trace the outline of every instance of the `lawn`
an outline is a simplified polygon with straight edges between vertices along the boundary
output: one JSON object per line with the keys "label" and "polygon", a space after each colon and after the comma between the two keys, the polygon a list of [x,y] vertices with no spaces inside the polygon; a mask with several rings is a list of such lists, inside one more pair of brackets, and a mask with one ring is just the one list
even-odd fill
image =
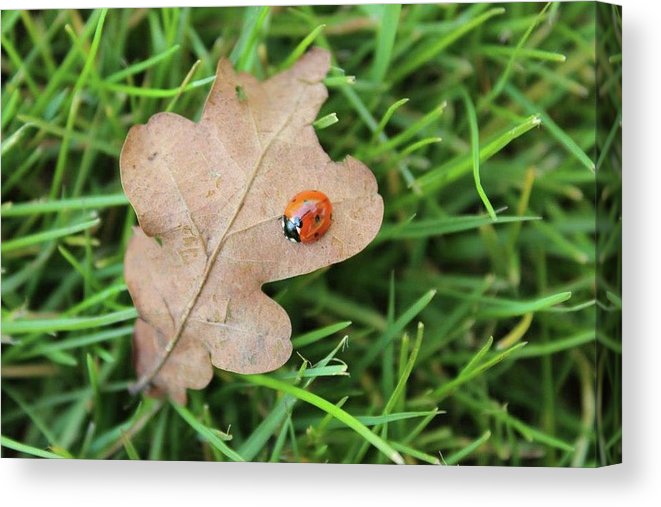
{"label": "lawn", "polygon": [[[621,210],[621,87],[620,10],[609,5],[554,3],[330,6],[19,11],[2,11],[2,456],[57,458],[435,464],[592,467],[621,461]],[[265,291],[286,309],[292,322],[294,352],[285,366],[275,372],[246,376],[218,370],[207,389],[190,392],[187,406],[128,393],[135,379],[130,348],[136,312],[123,279],[123,257],[137,219],[120,185],[118,157],[129,128],[164,110],[198,120],[221,56],[262,80],[288,67],[311,46],[327,48],[333,63],[325,82],[330,94],[314,125],[323,146],[334,161],[352,155],[371,167],[386,205],[383,226],[375,240],[354,258],[310,274],[267,285]]]}

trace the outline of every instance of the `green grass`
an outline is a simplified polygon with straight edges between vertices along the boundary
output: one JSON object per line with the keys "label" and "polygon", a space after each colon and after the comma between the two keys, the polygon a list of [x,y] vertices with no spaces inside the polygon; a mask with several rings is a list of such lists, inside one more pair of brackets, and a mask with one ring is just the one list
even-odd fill
{"label": "green grass", "polygon": [[[620,47],[595,47],[595,7],[586,3],[396,5],[2,12],[2,456],[236,461],[579,466],[592,468],[621,458],[620,367],[621,262],[619,213]],[[165,109],[198,120],[219,58],[228,56],[236,66],[263,79],[287,67],[314,44],[330,50],[329,96],[314,125],[323,146],[335,160],[353,154],[373,169],[385,204],[384,226],[375,241],[355,258],[312,274],[268,285],[265,289],[292,317],[294,353],[284,368],[268,374],[244,376],[218,371],[208,389],[189,392],[188,406],[129,395],[127,388],[135,379],[131,358],[131,337],[136,314],[123,279],[123,255],[137,220],[119,186],[118,156],[128,128]],[[597,95],[614,113],[600,118],[594,108]],[[595,83],[594,62],[603,66],[603,82]],[[598,14],[608,22],[621,19],[610,10]],[[617,26],[600,27],[611,41]]]}

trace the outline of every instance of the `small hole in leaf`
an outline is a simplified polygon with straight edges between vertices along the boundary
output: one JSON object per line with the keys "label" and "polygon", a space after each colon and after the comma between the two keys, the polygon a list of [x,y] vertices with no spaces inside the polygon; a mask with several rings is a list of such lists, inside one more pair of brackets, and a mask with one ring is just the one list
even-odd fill
{"label": "small hole in leaf", "polygon": [[157,243],[158,245],[162,247],[163,243],[161,238],[159,237],[161,236],[155,236],[154,239]]}
{"label": "small hole in leaf", "polygon": [[236,94],[239,101],[244,101],[248,98],[247,97],[244,90],[242,86],[238,85],[237,85],[235,89]]}

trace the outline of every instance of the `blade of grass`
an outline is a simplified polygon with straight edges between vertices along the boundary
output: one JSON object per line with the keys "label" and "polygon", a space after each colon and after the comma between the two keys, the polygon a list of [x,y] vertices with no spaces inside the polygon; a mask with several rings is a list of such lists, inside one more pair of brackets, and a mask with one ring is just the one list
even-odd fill
{"label": "blade of grass", "polygon": [[77,198],[56,200],[52,201],[44,200],[19,203],[5,202],[0,209],[0,212],[3,218],[22,216],[32,216],[42,214],[59,212],[65,210],[95,210],[111,207],[128,205],[128,200],[122,192],[121,194],[116,194],[93,196],[88,196]]}
{"label": "blade of grass", "polygon": [[554,354],[563,351],[575,348],[588,343],[594,343],[596,338],[594,330],[587,330],[575,334],[568,337],[557,340],[553,340],[547,343],[531,345],[517,354],[516,358],[522,358],[537,357]]}
{"label": "blade of grass", "polygon": [[91,146],[101,152],[111,156],[118,156],[120,151],[120,143],[115,144],[96,138],[88,133],[86,134],[74,130],[70,131],[36,117],[28,115],[18,114],[17,119],[22,122],[31,124],[43,131],[57,136],[63,138],[68,135],[71,140],[83,145]]}
{"label": "blade of grass", "polygon": [[381,5],[381,14],[376,34],[375,47],[375,53],[370,73],[370,79],[375,82],[379,82],[383,81],[387,74],[391,59],[393,46],[394,46],[402,6],[397,4]]}
{"label": "blade of grass", "polygon": [[85,62],[82,70],[75,84],[71,94],[72,99],[70,105],[65,127],[65,134],[62,139],[51,186],[50,199],[55,199],[60,193],[65,170],[69,153],[69,147],[71,139],[71,133],[74,129],[74,122],[77,116],[78,109],[80,102],[80,95],[94,64],[100,43],[104,24],[109,9],[102,9],[96,27],[90,51]]}
{"label": "blade of grass", "polygon": [[[269,439],[292,411],[298,400],[294,395],[286,395],[279,399],[272,410],[262,421],[248,438],[243,443],[239,448],[239,452],[246,460],[251,461],[255,458]],[[345,336],[331,352],[314,366],[318,368],[327,366],[340,350],[346,346],[347,339]],[[314,382],[315,378],[313,376],[303,383],[304,388],[308,388]]]}
{"label": "blade of grass", "polygon": [[445,465],[454,465],[458,463],[471,454],[491,438],[491,431],[487,430],[481,436],[459,451],[452,454],[445,459]]}
{"label": "blade of grass", "polygon": [[596,167],[597,171],[600,168],[606,156],[611,153],[611,146],[615,138],[617,133],[622,126],[622,112],[620,111],[617,116],[605,140],[603,145],[599,149],[599,156],[597,160]]}
{"label": "blade of grass", "polygon": [[547,112],[534,104],[512,85],[505,85],[505,93],[516,102],[520,104],[527,113],[538,115],[553,137],[571,154],[583,165],[591,171],[595,172],[595,164],[591,159],[566,132],[553,121]]}
{"label": "blade of grass", "polygon": [[379,338],[365,353],[360,361],[352,369],[352,374],[358,376],[366,369],[395,337],[401,334],[405,326],[409,324],[431,301],[436,294],[436,290],[432,289],[424,294],[405,311],[400,316]]}
{"label": "blade of grass", "polygon": [[409,239],[421,238],[451,234],[479,228],[484,225],[491,224],[519,223],[529,221],[540,220],[542,217],[528,216],[497,216],[494,222],[490,216],[455,216],[455,217],[407,222],[405,227],[402,227],[398,224],[384,224],[375,241],[377,243],[388,240]]}
{"label": "blade of grass", "polygon": [[312,44],[319,34],[323,31],[326,26],[325,24],[320,24],[309,33],[295,48],[281,64],[278,68],[278,71],[282,71],[290,67],[301,57],[308,47]]}
{"label": "blade of grass", "polygon": [[69,331],[87,329],[104,326],[133,319],[138,316],[137,312],[134,308],[130,308],[112,313],[90,317],[68,318],[40,319],[3,320],[2,325],[3,333],[11,335],[30,333],[50,333],[60,331]]}
{"label": "blade of grass", "polygon": [[292,339],[293,348],[297,348],[314,343],[322,339],[332,335],[339,331],[344,329],[353,323],[350,321],[345,321],[343,322],[339,322],[301,335]]}
{"label": "blade of grass", "polygon": [[392,445],[396,450],[404,454],[412,457],[424,462],[434,465],[441,465],[439,458],[433,456],[423,452],[417,450],[404,444],[396,442],[393,442]]}
{"label": "blade of grass", "polygon": [[33,246],[42,243],[65,237],[97,226],[100,222],[100,218],[95,219],[80,223],[37,233],[3,242],[0,248],[1,253],[6,253]]}
{"label": "blade of grass", "polygon": [[122,432],[122,442],[125,450],[130,460],[139,460],[141,459],[135,447],[131,441],[128,435]]}
{"label": "blade of grass", "polygon": [[406,61],[392,72],[390,78],[392,82],[397,82],[409,75],[423,65],[431,61],[441,52],[461,37],[484,23],[493,17],[504,13],[505,9],[501,7],[497,7],[489,10],[465,23],[459,25],[456,29],[432,42],[425,41],[420,49],[408,55]]}
{"label": "blade of grass", "polygon": [[[64,82],[66,75],[70,73],[73,66],[79,59],[78,53],[71,48],[64,59],[58,66],[54,74],[50,76],[44,88],[38,93],[34,95],[36,101],[29,114],[40,118],[49,101],[56,91],[64,86]],[[105,14],[105,10],[95,9],[91,14],[82,30],[79,39],[85,41],[93,33],[98,30],[100,18]]]}
{"label": "blade of grass", "polygon": [[522,338],[528,330],[533,319],[533,313],[525,313],[519,323],[505,336],[499,340],[496,346],[496,350],[502,350],[510,347],[522,339]]}
{"label": "blade of grass", "polygon": [[[384,408],[380,417],[384,419],[379,428],[375,428],[375,431],[381,430],[381,436],[386,439],[388,432],[388,422],[391,422],[389,416],[399,402],[404,396],[406,386],[416,361],[420,348],[424,334],[424,325],[419,321],[416,336],[416,338],[413,349],[404,366],[401,374],[396,385],[391,394]],[[361,463],[367,450],[367,442],[359,450],[352,461]],[[403,343],[408,343],[408,338],[405,333]],[[424,417],[431,414],[425,413]]]}
{"label": "blade of grass", "polygon": [[566,301],[571,298],[572,293],[567,291],[552,295],[531,300],[514,300],[503,298],[488,297],[479,295],[475,296],[467,295],[452,289],[446,289],[439,286],[438,292],[445,295],[449,295],[461,299],[478,302],[486,307],[479,310],[479,315],[487,317],[509,317],[542,311]]}
{"label": "blade of grass", "polygon": [[61,313],[65,316],[76,316],[84,310],[106,301],[113,296],[127,290],[127,286],[123,283],[118,283],[100,291],[92,295]]}
{"label": "blade of grass", "polygon": [[2,391],[12,399],[29,418],[33,424],[52,446],[57,444],[57,438],[51,429],[49,425],[38,412],[38,411],[25,400],[18,391],[5,382],[2,386]]}
{"label": "blade of grass", "polygon": [[440,137],[428,137],[416,142],[412,143],[403,150],[401,152],[400,157],[404,158],[405,157],[422,148],[431,144],[436,144],[442,142],[443,139]]}
{"label": "blade of grass", "polygon": [[129,76],[139,73],[146,70],[164,60],[168,58],[175,53],[182,47],[178,44],[175,45],[160,53],[139,62],[133,64],[104,78],[105,82],[114,83],[121,81]]}
{"label": "blade of grass", "polygon": [[270,11],[270,6],[251,6],[245,8],[244,21],[240,33],[240,37],[229,58],[235,65],[235,69],[245,71],[250,70],[255,54],[257,40],[261,29]]}
{"label": "blade of grass", "polygon": [[[425,193],[437,190],[442,186],[451,183],[471,170],[472,166],[472,153],[467,155],[462,155],[447,163],[441,166],[430,170],[424,175],[420,177],[416,180]],[[541,118],[537,115],[532,115],[526,119],[526,121],[501,134],[480,149],[480,162],[482,163],[494,156],[514,140],[541,124]]]}
{"label": "blade of grass", "polygon": [[[432,410],[430,411],[414,411],[394,413],[376,416],[364,415],[354,415],[356,419],[367,427],[374,427],[375,434],[379,428],[389,423],[430,416],[434,416],[445,413],[444,411]],[[344,426],[344,423],[336,419],[333,419],[324,426],[329,429],[336,429]],[[307,419],[299,418],[299,425],[303,427],[307,427],[314,423],[317,419]],[[368,441],[363,443],[369,445]]]}
{"label": "blade of grass", "polygon": [[3,33],[0,37],[0,39],[2,46],[12,63],[16,68],[16,76],[20,75],[24,77],[26,83],[31,93],[34,97],[38,97],[40,93],[40,90],[30,72],[11,41]]}
{"label": "blade of grass", "polygon": [[513,65],[520,53],[524,45],[527,41],[534,29],[544,16],[551,3],[549,1],[543,8],[523,34],[510,56],[505,69],[494,86],[491,92],[484,99],[483,103],[489,103],[499,96],[508,81]]}
{"label": "blade of grass", "polygon": [[170,404],[182,418],[187,423],[203,438],[216,449],[229,459],[235,462],[243,462],[245,460],[240,454],[233,450],[209,428],[196,419],[194,415],[185,407],[173,402]]}
{"label": "blade of grass", "polygon": [[[531,48],[521,48],[518,52],[517,56],[519,57],[559,63],[566,62],[566,55],[560,53]],[[506,46],[490,45],[484,45],[480,47],[480,52],[486,55],[507,56],[512,56],[516,52],[516,48]]]}
{"label": "blade of grass", "polygon": [[383,415],[387,415],[391,413],[394,408],[403,395],[408,381],[418,356],[421,346],[424,334],[424,324],[420,321],[417,328],[416,339],[414,343],[413,348],[404,367],[403,371],[394,389],[383,410]]}
{"label": "blade of grass", "polygon": [[215,80],[215,76],[211,76],[197,80],[192,81],[183,88],[179,87],[167,89],[155,88],[148,88],[137,86],[126,85],[118,83],[110,83],[102,81],[99,84],[100,87],[113,91],[139,97],[160,98],[170,98],[206,85],[211,83]]}
{"label": "blade of grass", "polygon": [[35,348],[18,357],[25,359],[48,354],[54,352],[81,348],[131,335],[134,329],[134,325],[129,325],[118,328],[82,336],[64,339],[53,342],[39,342]]}
{"label": "blade of grass", "polygon": [[49,451],[42,450],[26,444],[21,443],[3,435],[0,435],[0,444],[4,447],[33,456],[42,458],[59,459],[64,457]]}
{"label": "blade of grass", "polygon": [[520,434],[525,439],[530,442],[536,441],[557,449],[570,453],[574,451],[573,446],[551,435],[549,435],[526,424],[510,414],[504,409],[499,407],[494,410],[494,405],[486,406],[480,402],[460,393],[454,395],[461,403],[470,407],[474,410],[482,410],[486,415],[490,415],[495,419],[501,421],[510,426]]}
{"label": "blade of grass", "polygon": [[[340,89],[345,96],[356,110],[358,114],[372,132],[376,132],[378,125],[376,121],[361,99],[353,89],[345,86]],[[418,186],[415,182],[415,178],[406,164],[401,162],[397,163],[397,167],[408,187],[413,189],[416,194],[420,194]],[[383,143],[389,142],[389,138],[381,131],[377,136],[378,140]]]}
{"label": "blade of grass", "polygon": [[390,120],[396,110],[403,105],[407,103],[411,99],[407,98],[403,98],[390,105],[386,111],[376,127],[373,131],[371,140],[371,144],[373,144],[383,131],[385,127]]}
{"label": "blade of grass", "polygon": [[179,86],[177,94],[174,96],[168,104],[165,110],[167,112],[171,112],[174,108],[177,102],[181,96],[186,90],[188,85],[198,68],[201,63],[201,60],[196,60],[183,80],[180,86]]}
{"label": "blade of grass", "polygon": [[49,42],[43,35],[43,26],[38,28],[28,10],[21,10],[21,19],[30,37],[35,48],[41,54],[41,59],[45,65],[49,75],[52,75],[55,71],[55,61]]}
{"label": "blade of grass", "polygon": [[42,159],[44,152],[41,147],[37,147],[12,173],[2,184],[1,193],[3,197],[19,183],[24,179],[26,175],[35,165],[38,161]]}
{"label": "blade of grass", "polygon": [[313,122],[313,127],[317,130],[321,130],[326,128],[338,122],[339,120],[336,113],[331,113]]}
{"label": "blade of grass", "polygon": [[459,387],[471,380],[481,375],[494,366],[498,364],[506,359],[515,352],[525,346],[527,342],[522,342],[509,349],[495,354],[485,361],[467,371],[463,371],[456,377],[437,388],[432,391],[431,396],[436,403],[454,392]]}
{"label": "blade of grass", "polygon": [[462,95],[467,114],[470,132],[473,172],[476,189],[492,220],[496,221],[496,214],[482,186],[480,179],[480,154],[479,133],[477,121],[477,115],[473,104],[468,93],[465,88],[461,88]]}
{"label": "blade of grass", "polygon": [[347,367],[345,363],[340,365],[333,365],[321,367],[317,367],[307,368],[303,373],[295,372],[291,372],[275,375],[278,379],[296,379],[329,376],[348,376]]}
{"label": "blade of grass", "polygon": [[324,399],[319,396],[294,386],[263,375],[246,375],[245,378],[251,383],[289,394],[330,414],[350,428],[357,432],[362,438],[366,440],[383,453],[396,464],[404,464],[402,456],[385,441],[371,431],[363,424],[350,414],[342,409]]}
{"label": "blade of grass", "polygon": [[26,135],[30,129],[36,126],[30,123],[26,123],[18,129],[8,138],[3,141],[0,151],[3,157],[7,155],[14,147],[20,146]]}
{"label": "blade of grass", "polygon": [[410,125],[406,130],[382,143],[375,145],[372,149],[367,152],[366,157],[375,158],[389,150],[393,150],[402,144],[408,141],[423,129],[440,117],[447,106],[447,102],[443,102]]}
{"label": "blade of grass", "polygon": [[465,375],[478,366],[486,354],[490,351],[493,344],[493,338],[494,337],[490,336],[485,344],[470,360],[459,373],[459,376]]}

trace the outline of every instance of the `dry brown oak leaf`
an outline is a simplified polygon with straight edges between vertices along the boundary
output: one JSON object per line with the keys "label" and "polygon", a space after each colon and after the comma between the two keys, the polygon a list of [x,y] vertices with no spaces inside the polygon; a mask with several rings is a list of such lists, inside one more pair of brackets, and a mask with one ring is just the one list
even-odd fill
{"label": "dry brown oak leaf", "polygon": [[[384,206],[373,174],[365,165],[348,156],[341,164],[332,161],[320,145],[312,124],[328,93],[322,82],[330,65],[329,53],[315,48],[302,57],[293,67],[262,82],[248,74],[235,72],[227,59],[221,60],[200,121],[196,123],[173,113],[157,113],[146,124],[131,127],[120,156],[122,186],[137,214],[140,227],[135,229],[125,256],[125,280],[139,314],[133,338],[135,365],[139,379],[133,390],[159,396],[166,394],[180,403],[186,402],[186,388],[202,389],[212,380],[212,364],[221,369],[241,373],[267,372],[282,366],[291,355],[291,324],[285,310],[260,290],[264,283],[307,273],[354,256],[368,245],[380,229]],[[327,233],[316,243],[293,243],[284,237],[280,219],[288,202],[298,191],[317,189],[329,196],[333,206],[333,222]]]}

